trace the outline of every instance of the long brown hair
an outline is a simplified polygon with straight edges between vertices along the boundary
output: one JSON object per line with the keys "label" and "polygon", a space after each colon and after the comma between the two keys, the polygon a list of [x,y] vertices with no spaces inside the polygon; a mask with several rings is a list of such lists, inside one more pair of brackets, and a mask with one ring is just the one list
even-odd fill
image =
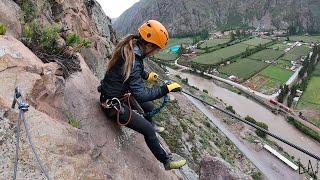
{"label": "long brown hair", "polygon": [[117,45],[108,64],[107,71],[107,73],[110,72],[110,71],[121,57],[124,56],[123,58],[125,61],[122,74],[125,79],[123,80],[126,81],[129,77],[134,64],[135,58],[134,50],[133,49],[135,44],[139,45],[139,47],[143,44],[144,44],[140,36],[139,36],[131,34],[126,37],[120,42]]}

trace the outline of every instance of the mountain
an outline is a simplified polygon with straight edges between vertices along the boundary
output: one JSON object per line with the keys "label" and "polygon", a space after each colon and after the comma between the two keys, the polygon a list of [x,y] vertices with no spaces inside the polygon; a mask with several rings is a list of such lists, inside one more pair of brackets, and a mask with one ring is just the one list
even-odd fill
{"label": "mountain", "polygon": [[136,33],[137,28],[145,21],[149,19],[156,19],[163,23],[168,28],[171,35],[180,35],[200,32],[204,30],[214,30],[223,28],[246,27],[252,27],[266,29],[286,29],[292,26],[296,32],[309,32],[311,33],[320,31],[320,12],[319,14],[320,1],[316,0],[262,0],[258,1],[254,0],[199,0],[195,1],[191,0],[178,0],[174,1],[168,0],[141,0],[126,11],[114,22],[114,26],[118,35],[122,36],[128,33]]}

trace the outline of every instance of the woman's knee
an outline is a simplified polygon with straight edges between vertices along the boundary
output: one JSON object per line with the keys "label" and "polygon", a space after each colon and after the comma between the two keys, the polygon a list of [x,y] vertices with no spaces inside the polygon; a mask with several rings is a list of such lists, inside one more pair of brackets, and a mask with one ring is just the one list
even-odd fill
{"label": "woman's knee", "polygon": [[140,105],[145,112],[150,112],[155,109],[155,107],[153,103],[154,102],[149,101],[147,102],[145,102],[141,104]]}

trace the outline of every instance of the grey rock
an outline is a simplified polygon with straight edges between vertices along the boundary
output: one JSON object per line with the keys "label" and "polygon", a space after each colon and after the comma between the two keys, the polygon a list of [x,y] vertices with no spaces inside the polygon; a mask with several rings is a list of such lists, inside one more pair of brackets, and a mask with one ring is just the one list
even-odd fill
{"label": "grey rock", "polygon": [[208,156],[203,159],[201,163],[200,176],[200,180],[235,180],[252,179],[252,178],[237,171],[229,164],[221,158]]}

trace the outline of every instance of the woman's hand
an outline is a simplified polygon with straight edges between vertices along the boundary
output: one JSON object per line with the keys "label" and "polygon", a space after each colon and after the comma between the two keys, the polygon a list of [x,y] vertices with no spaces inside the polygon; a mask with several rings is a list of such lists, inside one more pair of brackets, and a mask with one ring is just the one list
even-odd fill
{"label": "woman's hand", "polygon": [[172,82],[168,84],[167,87],[169,92],[177,92],[182,90],[182,89],[181,85],[175,82]]}

